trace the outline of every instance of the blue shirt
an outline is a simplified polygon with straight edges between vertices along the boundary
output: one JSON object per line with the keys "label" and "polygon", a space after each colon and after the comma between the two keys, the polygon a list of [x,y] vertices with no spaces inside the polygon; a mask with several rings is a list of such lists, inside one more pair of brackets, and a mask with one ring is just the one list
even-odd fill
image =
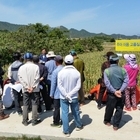
{"label": "blue shirt", "polygon": [[48,80],[51,81],[51,77],[53,72],[56,68],[57,67],[55,61],[54,60],[50,60],[45,63],[45,67],[47,68],[48,73],[47,78],[47,82]]}
{"label": "blue shirt", "polygon": [[60,97],[60,92],[57,86],[57,79],[58,73],[63,67],[63,65],[58,65],[60,66],[56,66],[58,67],[53,71],[51,79],[51,84],[50,97],[53,97],[55,99],[59,99]]}

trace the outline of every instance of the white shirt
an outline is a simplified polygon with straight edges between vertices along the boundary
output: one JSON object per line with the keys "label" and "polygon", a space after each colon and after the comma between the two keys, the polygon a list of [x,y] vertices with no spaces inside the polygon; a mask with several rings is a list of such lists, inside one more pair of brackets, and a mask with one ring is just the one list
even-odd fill
{"label": "white shirt", "polygon": [[4,86],[2,98],[3,105],[7,108],[11,106],[14,100],[14,97],[11,87],[12,84],[10,82],[9,84],[5,84]]}
{"label": "white shirt", "polygon": [[34,88],[33,92],[38,92],[40,91],[39,86],[39,84],[40,80],[39,82],[40,76],[40,74],[38,65],[34,64],[35,63],[28,61],[30,62],[27,62],[19,68],[18,73],[18,77],[20,82],[23,87],[23,92],[26,92],[27,88],[32,87]]}
{"label": "white shirt", "polygon": [[67,65],[69,66],[65,66],[58,74],[58,87],[61,93],[60,94],[60,99],[66,99],[66,96],[68,95],[72,98],[70,99],[78,98],[78,92],[81,86],[81,79],[79,71],[73,66],[71,65]]}

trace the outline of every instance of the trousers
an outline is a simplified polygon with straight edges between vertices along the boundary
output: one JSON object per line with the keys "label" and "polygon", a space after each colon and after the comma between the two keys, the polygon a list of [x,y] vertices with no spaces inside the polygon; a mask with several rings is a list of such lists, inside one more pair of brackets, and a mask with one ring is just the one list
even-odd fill
{"label": "trousers", "polygon": [[123,93],[121,98],[116,97],[114,94],[110,93],[108,93],[107,103],[106,106],[104,118],[104,122],[107,123],[109,122],[110,124],[111,120],[111,119],[113,115],[114,109],[116,109],[114,115],[113,122],[113,126],[115,127],[119,127],[120,122],[122,117],[123,109],[125,101],[125,97]]}
{"label": "trousers", "polygon": [[37,92],[30,93],[27,92],[23,93],[23,122],[28,121],[28,111],[30,103],[31,100],[32,108],[32,120],[33,122],[37,120],[38,118],[38,113],[37,109],[39,104],[39,93]]}

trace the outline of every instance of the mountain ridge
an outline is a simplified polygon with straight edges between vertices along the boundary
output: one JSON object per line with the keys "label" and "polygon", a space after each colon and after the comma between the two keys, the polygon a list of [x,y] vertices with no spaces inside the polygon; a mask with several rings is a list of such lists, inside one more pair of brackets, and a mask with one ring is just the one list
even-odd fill
{"label": "mountain ridge", "polygon": [[[71,38],[84,38],[98,36],[107,36],[117,39],[121,38],[122,39],[135,39],[139,36],[135,35],[129,36],[122,34],[114,34],[108,35],[104,33],[100,32],[102,33],[93,33],[89,32],[84,29],[78,30],[73,28],[69,29],[67,29],[67,28],[63,26],[60,26],[56,28],[59,28],[63,31],[68,31],[67,35]],[[11,31],[15,31],[19,29],[20,27],[27,26],[25,25],[15,24],[3,21],[0,21],[0,28],[1,32],[3,30]]]}

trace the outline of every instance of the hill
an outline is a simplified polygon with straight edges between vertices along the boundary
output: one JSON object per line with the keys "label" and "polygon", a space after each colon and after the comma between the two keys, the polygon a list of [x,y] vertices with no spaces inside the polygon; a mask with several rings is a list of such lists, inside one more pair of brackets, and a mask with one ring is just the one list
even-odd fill
{"label": "hill", "polygon": [[2,30],[15,31],[17,30],[21,27],[26,25],[11,24],[13,23],[4,22],[0,21],[0,30]]}
{"label": "hill", "polygon": [[[98,36],[108,36],[116,39],[120,38],[125,39],[136,39],[137,37],[136,35],[130,36],[128,36],[120,34],[116,34],[108,35],[104,33],[98,33],[100,34],[92,33],[91,33],[83,29],[79,31],[73,28],[72,27],[69,31],[66,27],[62,26],[57,27],[59,28],[63,31],[66,31],[67,36],[69,36],[71,38],[84,38]],[[17,31],[20,27],[25,26],[27,25],[22,25],[14,24],[6,22],[0,21],[0,29],[1,31],[5,30],[10,31]]]}

